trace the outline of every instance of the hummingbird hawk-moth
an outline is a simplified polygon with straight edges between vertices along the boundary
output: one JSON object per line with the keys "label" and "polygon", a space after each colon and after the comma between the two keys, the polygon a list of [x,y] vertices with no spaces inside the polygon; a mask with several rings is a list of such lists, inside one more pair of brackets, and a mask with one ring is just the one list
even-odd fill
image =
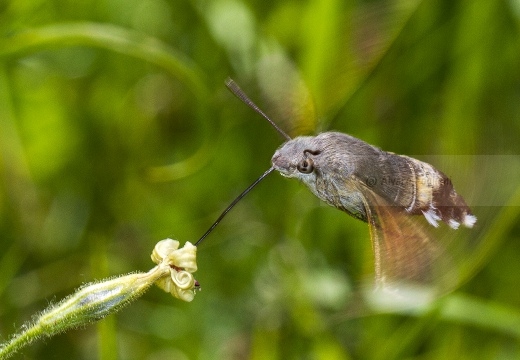
{"label": "hummingbird hawk-moth", "polygon": [[[449,178],[431,165],[413,158],[384,151],[350,135],[338,132],[324,132],[314,136],[300,136],[293,139],[283,131],[248,98],[233,80],[228,79],[225,84],[236,96],[262,116],[287,140],[276,151],[271,160],[272,166],[230,205],[197,244],[211,231],[232,207],[259,182],[275,169],[284,177],[297,179],[306,185],[312,193],[329,205],[345,212],[355,218],[368,223],[374,256],[376,281],[379,285],[398,282],[426,284],[434,281],[436,265],[445,254],[427,227],[437,228],[440,220],[456,231],[461,225],[471,229],[477,220],[463,198],[455,190]],[[421,222],[421,215],[426,221]]]}
{"label": "hummingbird hawk-moth", "polygon": [[375,261],[376,280],[380,283],[391,281],[402,281],[424,283],[430,280],[433,262],[441,255],[434,239],[429,238],[428,233],[414,217],[422,215],[432,227],[438,227],[441,220],[456,231],[461,225],[470,228],[475,224],[476,218],[462,197],[457,193],[448,177],[431,165],[413,158],[386,152],[352,136],[337,132],[325,132],[313,137],[303,136],[287,141],[277,150],[272,158],[272,166],[283,176],[300,180],[318,197],[330,205],[345,212],[350,215],[369,224]]}

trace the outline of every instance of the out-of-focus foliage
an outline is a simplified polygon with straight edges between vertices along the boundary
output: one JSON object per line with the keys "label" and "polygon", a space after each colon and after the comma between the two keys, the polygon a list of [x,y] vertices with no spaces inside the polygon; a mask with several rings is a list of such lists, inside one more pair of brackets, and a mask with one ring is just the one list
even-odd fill
{"label": "out-of-focus foliage", "polygon": [[199,248],[197,277],[203,288],[192,303],[184,304],[155,289],[134,305],[92,327],[76,330],[28,348],[19,358],[58,359],[502,359],[520,358],[520,243],[519,239],[520,117],[520,2],[516,0],[418,0],[354,1],[126,0],[74,1],[5,0],[0,3],[0,332],[4,339],[33,314],[70,293],[84,281],[151,267],[149,253],[156,241],[168,237],[195,242],[231,200],[270,166],[269,159],[282,140],[267,123],[231,95],[222,84],[229,75],[284,129],[293,135],[333,129],[352,134],[383,149],[426,159],[448,174],[480,218],[472,237],[476,250],[467,263],[467,282],[423,313],[366,304],[359,287],[373,266],[367,225],[323,204],[299,184],[272,174],[238,205]]}

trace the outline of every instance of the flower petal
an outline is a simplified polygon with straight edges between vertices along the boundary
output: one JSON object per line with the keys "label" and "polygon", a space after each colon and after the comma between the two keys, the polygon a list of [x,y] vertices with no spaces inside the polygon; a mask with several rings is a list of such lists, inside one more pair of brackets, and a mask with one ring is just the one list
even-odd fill
{"label": "flower petal", "polygon": [[156,245],[151,256],[152,260],[157,264],[160,264],[164,258],[168,257],[172,252],[176,251],[179,247],[179,241],[173,240],[168,238],[163,240],[159,241]]}
{"label": "flower petal", "polygon": [[186,271],[180,271],[172,270],[171,274],[171,278],[174,284],[179,288],[183,290],[190,289],[194,287],[195,286],[195,282],[194,278],[192,274]]}
{"label": "flower petal", "polygon": [[178,267],[182,268],[191,273],[197,271],[196,255],[197,247],[188,242],[187,241],[183,248],[173,251],[168,255],[169,263]]}

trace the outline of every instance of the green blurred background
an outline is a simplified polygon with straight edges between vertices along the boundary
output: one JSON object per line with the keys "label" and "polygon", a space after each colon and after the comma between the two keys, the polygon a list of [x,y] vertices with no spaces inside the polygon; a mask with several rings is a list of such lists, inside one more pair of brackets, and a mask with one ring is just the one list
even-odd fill
{"label": "green blurred background", "polygon": [[149,257],[155,242],[167,237],[195,243],[232,199],[270,166],[270,157],[283,140],[269,125],[229,93],[223,82],[230,75],[257,104],[293,136],[333,129],[346,132],[387,150],[426,159],[448,174],[479,217],[478,227],[462,234],[467,240],[467,281],[424,312],[369,304],[359,291],[373,266],[367,225],[323,204],[298,183],[271,174],[230,213],[199,249],[197,278],[203,287],[192,303],[182,303],[155,287],[129,307],[95,325],[63,334],[29,347],[16,358],[51,359],[520,359],[520,241],[519,215],[520,141],[520,0],[260,1],[103,0],[85,1],[2,0],[0,4],[0,330],[2,340],[48,304],[60,300],[84,282],[153,267]]}

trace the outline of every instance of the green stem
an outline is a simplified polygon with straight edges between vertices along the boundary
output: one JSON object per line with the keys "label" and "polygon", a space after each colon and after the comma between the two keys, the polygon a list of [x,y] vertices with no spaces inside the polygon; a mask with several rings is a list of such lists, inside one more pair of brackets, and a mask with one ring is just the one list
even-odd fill
{"label": "green stem", "polygon": [[14,336],[10,341],[0,348],[0,359],[6,359],[15,354],[19,350],[25,346],[35,341],[40,338],[43,334],[43,327],[35,325],[20,333]]}
{"label": "green stem", "polygon": [[22,331],[0,346],[0,359],[6,359],[25,346],[37,340],[43,336],[48,337],[80,326],[84,326],[101,319],[119,310],[141,296],[154,282],[170,273],[170,269],[167,264],[157,266],[147,273],[137,273],[125,275],[106,281],[87,285],[81,288],[69,297],[45,310],[33,323],[22,327]]}

